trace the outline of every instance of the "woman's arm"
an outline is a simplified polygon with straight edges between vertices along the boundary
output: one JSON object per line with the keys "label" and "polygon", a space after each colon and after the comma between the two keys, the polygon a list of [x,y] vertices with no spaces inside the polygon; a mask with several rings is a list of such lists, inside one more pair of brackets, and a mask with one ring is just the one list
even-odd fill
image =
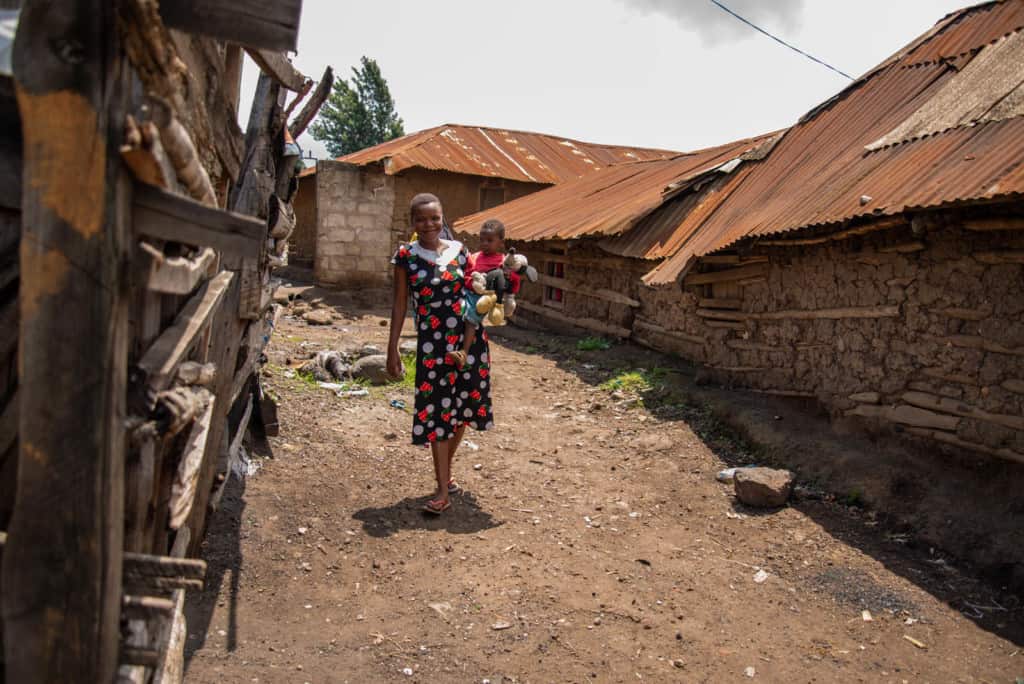
{"label": "woman's arm", "polygon": [[395,378],[401,378],[404,373],[398,347],[401,332],[407,311],[408,299],[408,281],[405,269],[396,265],[394,272],[394,289],[389,341],[387,351],[387,369],[390,375]]}

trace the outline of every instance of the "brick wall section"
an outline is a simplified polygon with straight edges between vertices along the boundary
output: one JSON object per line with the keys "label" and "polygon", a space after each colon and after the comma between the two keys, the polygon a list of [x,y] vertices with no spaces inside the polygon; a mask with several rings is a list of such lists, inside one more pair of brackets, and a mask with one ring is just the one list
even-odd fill
{"label": "brick wall section", "polygon": [[298,190],[294,197],[292,202],[296,217],[296,226],[289,240],[289,257],[290,263],[312,265],[315,256],[316,238],[316,175],[309,175],[300,178],[298,182]]}
{"label": "brick wall section", "polygon": [[382,170],[360,167],[336,161],[320,161],[316,175],[316,250],[314,264],[314,274],[318,283],[346,287],[371,287],[388,285],[391,269],[389,261],[393,252],[391,242],[391,225],[395,199],[394,178],[384,174]]}

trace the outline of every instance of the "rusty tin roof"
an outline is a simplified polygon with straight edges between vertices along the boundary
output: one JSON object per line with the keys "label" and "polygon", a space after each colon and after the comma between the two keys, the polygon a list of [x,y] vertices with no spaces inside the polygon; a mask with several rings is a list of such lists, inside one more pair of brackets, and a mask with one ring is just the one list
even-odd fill
{"label": "rusty tin roof", "polygon": [[[563,183],[459,220],[454,227],[457,231],[475,233],[486,219],[497,218],[505,224],[507,239],[526,241],[575,238],[585,236],[615,236],[630,230],[643,218],[665,202],[664,189],[675,183],[682,183],[708,173],[771,139],[771,134],[676,156],[670,159],[615,165],[575,180]],[[628,248],[631,256],[654,258],[660,252],[664,226],[657,224],[650,226],[634,239],[634,230],[624,237],[623,251]],[[611,251],[625,252],[613,247]]]}
{"label": "rusty tin roof", "polygon": [[703,201],[678,224],[671,240],[678,250],[644,278],[653,285],[674,282],[697,257],[731,246],[738,241],[813,227],[839,227],[855,219],[1024,194],[1024,34],[1024,0],[1006,0],[969,7],[949,15],[927,33],[812,112],[785,133],[765,160],[748,163],[731,175],[728,183]]}
{"label": "rusty tin roof", "polygon": [[673,151],[589,143],[551,135],[486,127],[448,124],[415,133],[338,158],[339,161],[360,165],[382,162],[386,173],[395,174],[413,167],[472,175],[546,184],[555,184],[576,179],[616,164],[670,158],[680,153]]}

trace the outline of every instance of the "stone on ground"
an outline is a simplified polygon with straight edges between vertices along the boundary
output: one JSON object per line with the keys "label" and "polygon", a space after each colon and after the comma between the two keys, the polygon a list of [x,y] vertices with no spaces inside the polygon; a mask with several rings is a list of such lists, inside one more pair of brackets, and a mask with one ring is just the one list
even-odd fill
{"label": "stone on ground", "polygon": [[749,506],[767,508],[779,507],[785,505],[792,491],[794,476],[791,471],[758,467],[737,469],[734,476],[734,485],[737,498],[743,503]]}
{"label": "stone on ground", "polygon": [[330,325],[333,321],[333,316],[330,309],[316,309],[306,312],[302,317],[309,323],[315,325]]}
{"label": "stone on ground", "polygon": [[351,366],[351,373],[354,379],[364,379],[375,385],[382,385],[387,383],[390,379],[387,370],[387,359],[386,355],[380,354],[362,357]]}

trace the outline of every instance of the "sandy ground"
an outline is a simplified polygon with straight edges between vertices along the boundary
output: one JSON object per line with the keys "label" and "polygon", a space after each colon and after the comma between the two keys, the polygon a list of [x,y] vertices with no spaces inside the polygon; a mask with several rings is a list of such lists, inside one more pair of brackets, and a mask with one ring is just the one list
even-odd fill
{"label": "sandy ground", "polygon": [[1019,600],[887,529],[869,510],[805,486],[789,508],[766,512],[744,508],[714,473],[755,459],[757,450],[705,410],[698,394],[681,403],[670,393],[612,391],[601,384],[631,368],[662,369],[657,376],[664,385],[693,383],[666,358],[625,344],[605,351],[577,352],[575,339],[513,329],[492,338],[496,430],[470,434],[454,469],[465,490],[445,516],[427,519],[418,509],[433,487],[429,453],[406,443],[412,417],[388,403],[412,395],[399,388],[377,388],[364,398],[340,398],[287,372],[319,348],[348,349],[386,341],[383,313],[346,304],[333,326],[315,327],[285,315],[271,344],[264,384],[279,396],[281,432],[262,448],[261,469],[244,484],[234,481],[211,525],[205,552],[210,565],[205,592],[190,597],[187,681],[196,682],[659,682],[1013,682],[1024,675],[1024,618]]}

